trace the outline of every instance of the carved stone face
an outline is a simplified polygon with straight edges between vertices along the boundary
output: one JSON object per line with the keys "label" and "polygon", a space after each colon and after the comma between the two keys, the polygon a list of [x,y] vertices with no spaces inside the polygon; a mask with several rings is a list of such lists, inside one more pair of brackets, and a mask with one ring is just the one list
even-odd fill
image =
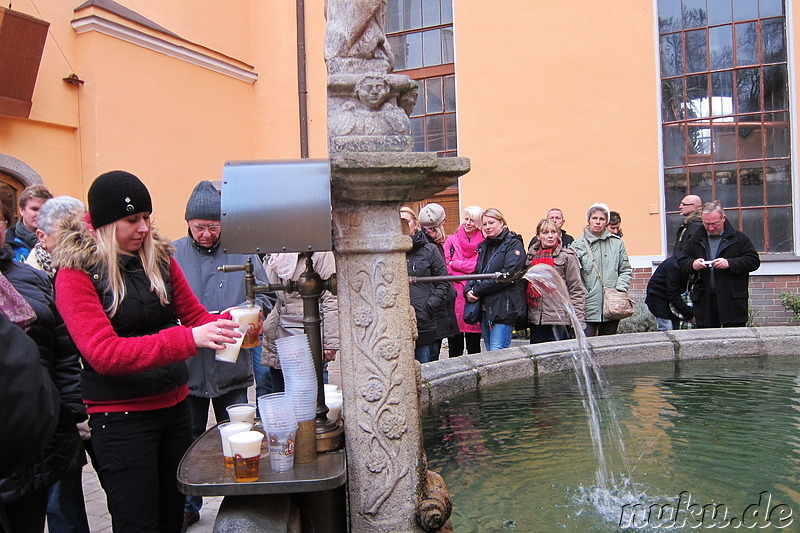
{"label": "carved stone face", "polygon": [[374,77],[368,76],[361,80],[356,87],[356,94],[360,101],[373,110],[377,110],[383,103],[386,99],[389,93],[389,84],[385,79],[378,77]]}

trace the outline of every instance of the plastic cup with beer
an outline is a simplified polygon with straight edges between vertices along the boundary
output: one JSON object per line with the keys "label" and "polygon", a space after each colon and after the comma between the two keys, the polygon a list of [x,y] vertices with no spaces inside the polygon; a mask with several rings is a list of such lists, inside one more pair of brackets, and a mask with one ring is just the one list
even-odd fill
{"label": "plastic cup with beer", "polygon": [[256,407],[253,405],[244,403],[230,405],[226,409],[230,422],[243,422],[248,423],[251,425],[255,423],[255,417]]}
{"label": "plastic cup with beer", "polygon": [[[226,343],[223,349],[216,351],[215,356],[216,360],[229,363],[235,363],[237,360],[244,336],[239,337],[234,339],[234,343]],[[235,330],[242,334],[241,326]]]}
{"label": "plastic cup with beer", "polygon": [[256,482],[259,478],[259,461],[262,441],[264,437],[262,433],[255,431],[246,431],[233,434],[229,438],[230,445],[234,460],[234,474],[236,482]]}
{"label": "plastic cup with beer", "polygon": [[229,441],[229,437],[234,434],[239,432],[250,431],[252,427],[252,424],[241,422],[226,422],[218,426],[221,439],[224,461],[225,466],[229,468],[234,468],[234,462]]}
{"label": "plastic cup with beer", "polygon": [[244,305],[231,310],[231,318],[239,324],[238,331],[244,335],[241,347],[246,348],[253,348],[260,345],[259,336],[260,332],[258,327],[260,308],[255,306],[250,306]]}

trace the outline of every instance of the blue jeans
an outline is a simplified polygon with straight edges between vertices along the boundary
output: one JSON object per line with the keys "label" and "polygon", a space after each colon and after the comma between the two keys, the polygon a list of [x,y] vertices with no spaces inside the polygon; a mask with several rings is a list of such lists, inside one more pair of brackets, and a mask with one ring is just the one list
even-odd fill
{"label": "blue jeans", "polygon": [[434,356],[439,354],[435,348],[440,347],[440,341],[432,344],[422,345],[416,346],[415,351],[415,358],[421,363],[426,363],[434,360]]}
{"label": "blue jeans", "polygon": [[512,325],[496,323],[490,325],[487,319],[481,322],[482,333],[486,350],[491,351],[510,347],[514,326]]}
{"label": "blue jeans", "polygon": [[261,362],[262,346],[258,346],[252,349],[253,355],[253,371],[255,380],[256,392],[256,398],[273,392],[271,376],[269,367],[262,366]]}
{"label": "blue jeans", "polygon": [[63,478],[51,486],[48,491],[47,514],[47,525],[49,533],[90,533],[86,512],[82,484],[82,469],[78,468],[68,473]]}
{"label": "blue jeans", "polygon": [[177,490],[176,473],[181,459],[191,444],[191,420],[188,405],[185,401],[171,407],[147,411],[92,413],[89,420],[92,433],[92,443],[100,468],[99,476],[103,481],[114,533],[138,533],[146,531],[181,531],[185,496]]}
{"label": "blue jeans", "polygon": [[[188,395],[187,399],[191,416],[191,423],[192,439],[195,440],[201,436],[206,430],[208,422],[208,416],[209,402],[213,405],[215,416],[218,423],[228,419],[226,407],[238,403],[247,403],[248,401],[246,388],[232,390],[216,398],[207,398]],[[203,500],[201,496],[186,496],[186,502],[184,508],[184,512],[197,512],[201,509]]]}

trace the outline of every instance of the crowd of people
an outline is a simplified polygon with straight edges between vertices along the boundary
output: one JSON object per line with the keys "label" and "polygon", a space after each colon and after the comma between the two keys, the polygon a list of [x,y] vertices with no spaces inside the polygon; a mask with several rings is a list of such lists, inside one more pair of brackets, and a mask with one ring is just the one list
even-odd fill
{"label": "crowd of people", "polygon": [[[262,346],[243,349],[236,363],[217,361],[214,353],[240,337],[229,310],[246,303],[244,272],[223,274],[216,267],[252,261],[257,284],[296,282],[306,267],[305,253],[278,253],[266,256],[230,254],[221,246],[221,196],[212,182],[202,180],[189,195],[185,211],[186,235],[172,243],[160,235],[152,222],[153,203],[148,189],[137,176],[125,171],[111,171],[96,177],[88,192],[88,205],[75,198],[53,195],[42,185],[29,186],[19,195],[15,217],[11,188],[0,183],[0,318],[2,375],[3,417],[16,439],[3,439],[0,469],[0,532],[52,532],[89,532],[80,478],[88,455],[106,494],[114,532],[185,531],[198,520],[203,499],[181,495],[175,481],[178,464],[192,442],[206,430],[211,406],[217,421],[227,419],[226,406],[247,401],[247,389],[254,384],[259,395],[284,389],[274,340],[302,332],[303,304],[298,293],[261,293],[256,298],[263,322]],[[599,202],[588,207],[585,227],[576,239],[564,231],[564,213],[553,208],[539,221],[526,250],[522,236],[510,229],[500,209],[466,206],[456,232],[447,236],[445,208],[430,202],[418,213],[406,206],[399,211],[412,244],[406,256],[409,277],[430,279],[410,284],[410,301],[416,316],[415,358],[422,363],[438,359],[445,338],[450,357],[509,347],[514,330],[529,329],[531,344],[573,338],[573,323],[562,308],[519,275],[534,265],[547,265],[563,280],[579,326],[588,336],[616,334],[619,320],[604,315],[605,290],[627,291],[633,275],[622,236],[620,215]],[[730,224],[721,205],[689,195],[680,204],[682,219],[673,254],[656,269],[648,286],[646,303],[657,318],[659,329],[673,329],[690,320],[699,327],[743,326],[747,322],[748,274],[760,266],[759,257],[748,237]],[[325,362],[335,360],[339,347],[337,298],[326,292],[320,300]],[[310,258],[323,280],[336,273],[332,252],[317,252]]]}

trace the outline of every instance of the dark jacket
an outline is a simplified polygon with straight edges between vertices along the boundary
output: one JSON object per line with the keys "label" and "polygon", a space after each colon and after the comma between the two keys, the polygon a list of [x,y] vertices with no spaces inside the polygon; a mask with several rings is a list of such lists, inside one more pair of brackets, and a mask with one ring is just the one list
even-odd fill
{"label": "dark jacket", "polygon": [[647,285],[645,302],[652,314],[658,318],[673,320],[680,319],[672,311],[669,304],[682,315],[683,319],[690,320],[694,315],[693,308],[684,302],[682,294],[686,291],[689,275],[680,268],[677,257],[683,257],[683,253],[678,256],[671,256],[659,265],[651,277]]}
{"label": "dark jacket", "polygon": [[69,472],[80,469],[85,462],[85,456],[76,424],[86,419],[86,410],[82,403],[79,382],[79,365],[77,352],[55,307],[52,289],[47,275],[25,264],[12,260],[13,253],[9,245],[0,248],[0,270],[34,310],[38,319],[28,328],[28,335],[36,342],[43,362],[49,370],[51,379],[59,391],[60,400],[58,424],[51,438],[39,456],[0,480],[0,500],[10,502],[48,487],[62,478]]}
{"label": "dark jacket", "polygon": [[35,232],[30,231],[25,228],[21,219],[17,223],[6,231],[6,243],[14,250],[14,258],[19,261],[24,262],[32,249],[38,241]]}
{"label": "dark jacket", "polygon": [[[432,344],[440,338],[437,334],[437,316],[442,310],[447,300],[449,282],[445,281],[429,282],[411,283],[409,289],[411,303],[415,311],[418,335],[416,346],[422,346]],[[412,249],[406,253],[408,275],[417,277],[428,276],[446,276],[447,272],[443,257],[436,245],[430,242],[425,234],[421,231],[417,231],[411,236],[412,242]]]}
{"label": "dark jacket", "polygon": [[[692,292],[692,298],[697,324],[702,327],[710,324],[709,304],[711,298],[715,296],[719,311],[719,318],[722,325],[737,324],[746,324],[748,317],[748,301],[749,273],[756,270],[760,265],[760,258],[748,236],[737,230],[726,220],[724,226],[722,237],[716,257],[728,259],[729,269],[718,269],[708,268],[698,271]],[[692,262],[698,258],[712,260],[707,232],[703,229],[696,232],[684,248],[685,257],[679,259],[681,269],[687,274],[693,274]],[[712,277],[716,293],[711,293]]]}
{"label": "dark jacket", "polygon": [[676,241],[674,246],[673,255],[679,253],[683,252],[687,242],[699,230],[703,228],[701,217],[702,208],[699,208],[683,219],[677,230]]}
{"label": "dark jacket", "polygon": [[[458,334],[460,331],[455,311],[456,297],[456,292],[451,281],[448,285],[448,292],[444,304],[440,313],[437,313],[437,327],[436,340],[440,340]],[[425,234],[428,240],[435,245],[442,257],[446,268],[447,266],[443,245],[434,241],[429,229],[423,226],[421,229]]]}
{"label": "dark jacket", "polygon": [[50,440],[58,422],[60,400],[58,391],[50,377],[48,364],[41,360],[37,344],[0,312],[0,380],[0,426],[4,438],[0,439],[0,477],[4,477],[41,456],[44,445]]}
{"label": "dark jacket", "polygon": [[[526,316],[527,310],[524,285],[520,280],[510,283],[491,280],[471,280],[464,286],[464,295],[471,291],[482,300],[482,321],[487,319],[489,324],[500,323],[514,326],[519,319]],[[478,247],[478,259],[474,273],[478,274],[499,272],[508,273],[519,271],[526,264],[526,256],[521,237],[506,227],[497,238],[485,238]]]}
{"label": "dark jacket", "polygon": [[[211,311],[222,311],[230,307],[245,303],[245,271],[226,273],[217,270],[221,265],[244,265],[249,257],[253,264],[256,283],[262,285],[267,283],[267,277],[260,259],[256,255],[230,254],[223,250],[218,240],[212,248],[201,247],[190,235],[172,243],[175,248],[174,257],[180,266],[189,284],[202,305]],[[220,362],[215,359],[216,351],[209,348],[199,348],[197,356],[189,358],[186,363],[189,370],[189,395],[208,398],[216,398],[233,390],[246,388],[253,384],[252,359],[253,348],[242,348],[236,363]],[[261,307],[265,317],[272,308],[271,298],[275,295],[257,294],[257,305]]]}

